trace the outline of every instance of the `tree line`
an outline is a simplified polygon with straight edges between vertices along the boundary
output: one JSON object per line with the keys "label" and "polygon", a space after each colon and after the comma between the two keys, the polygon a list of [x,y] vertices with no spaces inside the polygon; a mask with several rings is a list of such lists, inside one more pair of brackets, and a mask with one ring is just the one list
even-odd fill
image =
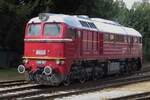
{"label": "tree line", "polygon": [[144,46],[143,45],[144,54],[143,52],[144,57],[148,60],[150,60],[150,41],[149,43],[150,37],[150,4],[148,0],[144,0],[141,2],[135,2],[131,9],[127,9],[127,8],[123,0],[0,0],[0,49],[11,49],[21,54],[23,54],[23,43],[24,31],[25,25],[29,19],[36,16],[40,13],[45,12],[56,13],[60,13],[74,15],[87,15],[90,17],[96,17],[103,18],[116,21],[126,26],[134,28],[140,32],[142,34],[143,38],[143,42]]}

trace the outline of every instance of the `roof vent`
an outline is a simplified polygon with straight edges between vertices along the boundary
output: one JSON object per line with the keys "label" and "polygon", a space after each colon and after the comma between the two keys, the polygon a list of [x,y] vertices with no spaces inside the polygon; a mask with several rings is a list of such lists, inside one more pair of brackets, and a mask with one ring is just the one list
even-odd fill
{"label": "roof vent", "polygon": [[86,19],[90,19],[89,16],[85,15],[78,15],[79,18]]}

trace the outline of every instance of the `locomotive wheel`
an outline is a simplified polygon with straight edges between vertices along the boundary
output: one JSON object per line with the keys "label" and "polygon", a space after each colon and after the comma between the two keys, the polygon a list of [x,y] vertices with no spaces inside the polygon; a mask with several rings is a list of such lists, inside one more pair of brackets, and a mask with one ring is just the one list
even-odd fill
{"label": "locomotive wheel", "polygon": [[79,81],[81,84],[85,83],[86,79],[86,73],[84,69],[82,69],[80,73],[80,76]]}
{"label": "locomotive wheel", "polygon": [[92,78],[94,80],[98,80],[98,73],[96,72],[97,73],[93,73]]}
{"label": "locomotive wheel", "polygon": [[30,82],[34,80],[33,78],[33,74],[32,74],[29,72],[25,72],[25,77],[28,82]]}
{"label": "locomotive wheel", "polygon": [[93,80],[97,80],[103,77],[104,75],[104,69],[102,67],[100,72],[99,72],[95,70],[93,73],[92,78]]}
{"label": "locomotive wheel", "polygon": [[82,84],[85,83],[86,79],[86,75],[84,75],[86,74],[82,75],[80,79],[79,78],[79,82]]}
{"label": "locomotive wheel", "polygon": [[40,76],[41,77],[39,74],[35,74],[35,76],[36,82],[40,82],[41,80]]}
{"label": "locomotive wheel", "polygon": [[138,71],[138,67],[137,63],[134,62],[133,65],[134,71]]}
{"label": "locomotive wheel", "polygon": [[84,78],[80,78],[79,81],[81,84],[85,83],[86,79],[85,76]]}
{"label": "locomotive wheel", "polygon": [[65,86],[69,86],[71,83],[70,79],[70,75],[67,75],[64,81],[63,82],[64,87]]}
{"label": "locomotive wheel", "polygon": [[28,72],[25,72],[25,79],[28,81],[30,81],[29,74]]}
{"label": "locomotive wheel", "polygon": [[104,76],[104,72],[98,73],[96,72],[92,77],[93,80],[97,80],[103,77]]}

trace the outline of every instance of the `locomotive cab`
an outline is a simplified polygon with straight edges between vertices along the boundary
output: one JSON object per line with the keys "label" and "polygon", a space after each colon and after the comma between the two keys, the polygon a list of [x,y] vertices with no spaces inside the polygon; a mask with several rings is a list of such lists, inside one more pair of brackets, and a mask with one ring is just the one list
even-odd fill
{"label": "locomotive cab", "polygon": [[[45,80],[49,81],[45,84],[49,83],[51,84],[60,83],[63,79],[63,74],[66,73],[64,69],[67,69],[66,61],[65,60],[66,58],[64,50],[66,44],[71,43],[74,41],[74,37],[72,33],[70,36],[69,32],[74,30],[70,28],[64,23],[58,22],[52,22],[46,21],[50,18],[45,18],[49,16],[40,16],[38,21],[32,21],[27,24],[25,33],[25,37],[24,41],[25,41],[23,62],[24,64],[19,66],[18,68],[18,72],[20,73],[24,73],[25,71],[28,73],[27,77],[28,79],[34,81],[41,80]],[[44,77],[42,75],[46,76],[43,78],[45,79],[40,79],[40,77]],[[60,74],[62,75],[58,75],[58,73]]]}

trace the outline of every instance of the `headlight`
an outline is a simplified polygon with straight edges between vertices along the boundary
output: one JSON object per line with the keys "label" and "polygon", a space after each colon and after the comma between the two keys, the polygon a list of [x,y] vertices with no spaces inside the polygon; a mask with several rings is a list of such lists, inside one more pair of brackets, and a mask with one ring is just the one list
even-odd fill
{"label": "headlight", "polygon": [[61,64],[61,62],[58,58],[56,61],[56,64]]}
{"label": "headlight", "polygon": [[61,62],[62,66],[65,62],[63,59]]}
{"label": "headlight", "polygon": [[23,62],[25,64],[29,63],[28,62],[28,59],[24,59]]}
{"label": "headlight", "polygon": [[62,66],[65,62],[66,61],[57,59],[56,62],[56,64],[62,64]]}
{"label": "headlight", "polygon": [[37,63],[35,64],[42,65],[46,64],[46,61],[44,61],[39,60],[35,62]]}

